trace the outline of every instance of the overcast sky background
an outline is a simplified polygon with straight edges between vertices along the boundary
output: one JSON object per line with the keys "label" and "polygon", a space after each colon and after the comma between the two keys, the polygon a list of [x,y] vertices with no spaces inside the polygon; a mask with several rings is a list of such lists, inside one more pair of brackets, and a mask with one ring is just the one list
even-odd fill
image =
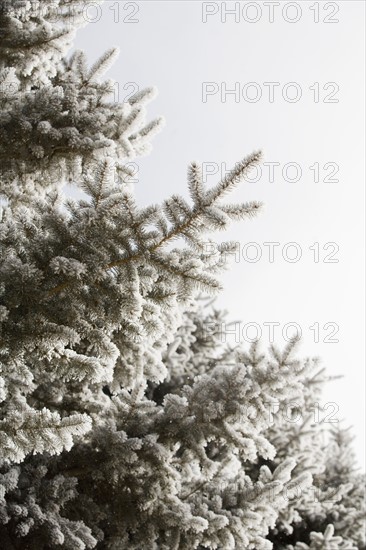
{"label": "overcast sky background", "polygon": [[[121,102],[135,89],[156,85],[160,94],[148,107],[149,119],[162,114],[167,122],[161,134],[154,138],[152,155],[138,161],[136,191],[140,204],[157,203],[173,193],[187,195],[186,176],[187,165],[193,160],[229,168],[253,150],[263,149],[265,162],[278,162],[272,182],[268,166],[263,166],[260,181],[243,183],[232,197],[236,201],[261,200],[266,208],[256,219],[234,225],[224,237],[239,242],[241,257],[223,276],[225,288],[217,303],[228,310],[230,319],[241,321],[240,330],[245,331],[249,322],[261,327],[264,346],[269,336],[268,322],[281,323],[275,329],[275,341],[281,348],[286,344],[281,331],[286,323],[295,322],[302,328],[301,356],[320,355],[330,375],[344,374],[344,378],[328,384],[321,404],[336,403],[327,409],[329,420],[345,418],[345,426],[352,424],[357,438],[355,445],[360,462],[365,458],[364,421],[365,417],[364,294],[364,101],[364,1],[321,2],[282,2],[271,8],[264,2],[240,2],[239,21],[221,11],[221,2],[204,7],[201,2],[165,1],[129,2],[106,1],[101,12],[92,6],[88,16],[96,21],[78,32],[75,47],[85,49],[91,64],[110,46],[119,46],[122,54],[107,75],[118,82]],[[282,251],[293,259],[296,249],[285,245],[295,241],[303,257],[297,262],[284,261]],[[269,249],[263,242],[278,242],[273,262],[269,262]],[[205,82],[210,82],[213,93],[203,103],[202,90]],[[219,94],[236,86],[240,93],[239,98]],[[302,168],[299,181],[288,181],[299,175],[289,163],[296,163]],[[207,185],[214,184],[221,177],[219,173],[207,177]],[[275,82],[273,102],[269,97],[269,87],[265,82]],[[308,248],[319,242],[319,262],[314,261],[315,250]],[[315,323],[319,324],[319,342],[314,341]],[[315,163],[319,163],[319,182],[315,181]],[[205,24],[202,15],[205,10],[218,12],[207,16]],[[250,262],[258,252],[263,254],[257,262]],[[254,336],[254,327],[246,333],[249,339]],[[226,2],[226,8],[235,8],[235,2]],[[291,102],[301,89],[301,99]],[[336,243],[324,250],[325,243]],[[270,9],[275,10],[270,23]],[[227,339],[234,344],[234,334]],[[259,94],[257,102],[249,101]],[[327,258],[338,263],[323,262]],[[331,332],[338,326],[337,335]]]}

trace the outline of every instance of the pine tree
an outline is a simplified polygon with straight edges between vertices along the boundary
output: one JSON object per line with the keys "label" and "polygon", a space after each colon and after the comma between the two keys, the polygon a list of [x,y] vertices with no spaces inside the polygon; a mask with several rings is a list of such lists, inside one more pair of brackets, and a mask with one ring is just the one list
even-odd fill
{"label": "pine tree", "polygon": [[[253,217],[260,210],[260,203],[228,204],[222,200],[260,159],[260,152],[249,155],[211,189],[204,186],[198,162],[188,166],[189,202],[175,194],[161,204],[140,208],[127,181],[126,161],[149,152],[151,138],[162,125],[162,119],[146,122],[145,104],[154,96],[154,88],[141,91],[122,104],[113,102],[114,83],[101,78],[117,53],[111,49],[90,69],[82,51],[67,57],[76,28],[82,24],[83,4],[75,0],[0,1],[0,123],[1,193],[4,203],[1,220],[0,475],[0,548],[5,550],[170,549],[359,549],[365,548],[362,476],[355,471],[348,432],[339,429],[325,438],[322,425],[312,421],[312,407],[326,378],[315,360],[296,360],[294,340],[281,352],[273,346],[265,356],[256,343],[248,350],[223,346],[220,329],[224,315],[198,296],[219,290],[217,276],[235,244],[223,242],[215,255],[207,253],[208,233],[225,229],[230,222]],[[63,186],[70,181],[83,191],[83,199],[69,199]],[[303,414],[300,422],[287,421],[299,408]]]}

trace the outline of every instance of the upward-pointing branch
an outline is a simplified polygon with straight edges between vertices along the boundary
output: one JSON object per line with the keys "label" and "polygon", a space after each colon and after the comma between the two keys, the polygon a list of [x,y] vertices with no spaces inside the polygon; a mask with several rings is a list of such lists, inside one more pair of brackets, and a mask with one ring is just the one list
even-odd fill
{"label": "upward-pointing branch", "polygon": [[[211,207],[226,193],[232,189],[242,181],[252,167],[258,163],[261,157],[261,152],[255,152],[236,165],[213,189],[206,192],[200,200],[198,194],[203,191],[203,186],[197,182],[194,186],[194,193],[195,205],[185,220],[175,226],[162,238],[148,249],[110,262],[103,266],[103,270],[107,270],[143,258],[146,252],[153,252],[165,245],[172,240],[183,234],[186,230],[191,228],[198,219],[205,214],[206,210]],[[261,204],[253,201],[246,209],[245,213],[249,216],[253,216],[259,211]],[[63,290],[69,286],[71,282],[65,281],[47,292],[51,296]],[[195,170],[195,178],[200,175],[199,171]],[[193,182],[189,182],[191,187]]]}

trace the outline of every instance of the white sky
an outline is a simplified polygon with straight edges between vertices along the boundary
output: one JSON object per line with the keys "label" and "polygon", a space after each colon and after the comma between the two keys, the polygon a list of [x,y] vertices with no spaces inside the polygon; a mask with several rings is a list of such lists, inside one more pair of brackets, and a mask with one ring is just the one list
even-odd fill
{"label": "white sky", "polygon": [[[99,20],[79,31],[75,46],[86,50],[91,64],[110,46],[120,46],[121,56],[108,75],[119,82],[121,101],[135,89],[156,84],[160,95],[148,106],[149,118],[164,114],[167,125],[153,143],[153,154],[138,161],[139,169],[136,191],[141,204],[157,202],[176,192],[186,195],[186,171],[188,163],[193,160],[230,167],[253,150],[263,149],[265,162],[277,162],[274,181],[270,181],[269,165],[263,166],[260,181],[244,183],[232,198],[236,201],[261,200],[266,204],[263,213],[254,220],[234,225],[224,237],[238,242],[243,255],[223,276],[225,288],[217,303],[229,311],[229,318],[242,321],[240,331],[249,323],[257,323],[262,331],[264,342],[268,341],[268,322],[280,323],[275,332],[277,345],[283,346],[282,328],[288,322],[296,322],[302,329],[301,355],[320,355],[330,375],[343,374],[344,378],[329,384],[321,404],[335,403],[340,410],[332,417],[333,406],[328,407],[329,418],[346,418],[345,425],[353,424],[357,438],[355,445],[360,461],[364,461],[365,377],[364,336],[364,147],[364,1],[321,2],[280,2],[274,8],[274,17],[271,23],[269,2],[239,2],[238,22],[229,14],[225,22],[220,2],[208,2],[204,8],[201,2],[173,1],[118,2],[106,1],[100,13],[93,7],[87,14]],[[294,241],[303,255],[296,264],[282,258],[283,246]],[[218,92],[202,101],[203,82],[217,83],[210,88]],[[268,249],[263,242],[277,242],[273,264],[269,262]],[[236,86],[240,94],[236,102],[233,94],[221,97],[220,92]],[[296,178],[296,170],[287,163],[297,163],[302,170],[299,182],[287,181]],[[308,248],[319,242],[320,262],[314,262],[314,250]],[[337,263],[323,263],[323,259],[338,247],[338,252],[328,258],[339,259]],[[269,101],[268,82],[276,83],[273,102]],[[254,264],[244,260],[255,256],[256,250],[262,251],[262,258]],[[284,101],[283,94],[290,98],[302,91],[298,102]],[[202,10],[217,12],[202,22]],[[315,322],[319,328],[319,343],[314,342]],[[207,184],[215,184],[219,175],[208,176]],[[249,102],[257,93],[263,96],[256,102]],[[288,256],[293,257],[296,248],[288,247]],[[320,182],[313,180],[318,165]],[[226,8],[235,8],[235,2],[226,2]],[[244,247],[249,242],[256,242],[256,247]],[[332,329],[337,326],[339,332],[332,336]],[[326,342],[327,336],[340,342]],[[328,176],[339,181],[323,181]],[[324,250],[325,243],[336,243]],[[339,21],[326,24],[325,19]]]}

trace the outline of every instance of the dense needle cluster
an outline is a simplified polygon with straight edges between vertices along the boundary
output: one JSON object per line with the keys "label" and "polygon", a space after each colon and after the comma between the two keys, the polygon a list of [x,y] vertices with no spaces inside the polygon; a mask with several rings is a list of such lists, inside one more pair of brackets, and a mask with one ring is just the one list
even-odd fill
{"label": "dense needle cluster", "polygon": [[[161,204],[140,208],[126,179],[128,161],[149,151],[150,139],[161,125],[161,120],[146,122],[145,104],[155,94],[153,89],[142,90],[121,105],[113,101],[113,82],[100,80],[117,53],[111,49],[90,69],[82,51],[66,58],[76,28],[83,23],[83,3],[75,0],[0,0],[0,188],[3,205],[0,223],[0,550],[106,549],[110,550],[273,549],[300,550],[365,549],[363,476],[356,472],[349,434],[342,428],[326,433],[322,424],[314,420],[313,405],[326,378],[316,361],[294,358],[295,340],[281,352],[273,346],[265,356],[256,342],[249,350],[224,346],[220,329],[224,316],[201,296],[221,288],[217,276],[236,243],[223,242],[215,255],[207,253],[208,234],[226,228],[230,222],[253,217],[260,210],[260,203],[230,204],[223,199],[261,158],[258,152],[248,156],[211,189],[204,186],[198,163],[188,167],[189,202],[175,194]],[[84,192],[81,200],[64,197],[64,184],[71,181]],[[301,421],[293,421],[300,406]]]}

